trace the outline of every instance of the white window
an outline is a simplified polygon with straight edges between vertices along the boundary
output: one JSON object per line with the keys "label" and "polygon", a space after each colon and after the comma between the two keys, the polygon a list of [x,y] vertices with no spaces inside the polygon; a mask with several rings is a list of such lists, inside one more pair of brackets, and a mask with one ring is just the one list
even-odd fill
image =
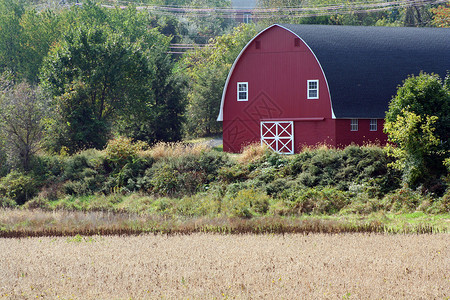
{"label": "white window", "polygon": [[377,131],[377,119],[371,119],[370,122],[370,131]]}
{"label": "white window", "polygon": [[307,80],[307,86],[308,90],[307,99],[319,99],[319,84],[318,80]]}
{"label": "white window", "polygon": [[237,100],[240,101],[248,101],[248,82],[238,82],[237,85]]}
{"label": "white window", "polygon": [[351,119],[351,131],[358,131],[358,119]]}

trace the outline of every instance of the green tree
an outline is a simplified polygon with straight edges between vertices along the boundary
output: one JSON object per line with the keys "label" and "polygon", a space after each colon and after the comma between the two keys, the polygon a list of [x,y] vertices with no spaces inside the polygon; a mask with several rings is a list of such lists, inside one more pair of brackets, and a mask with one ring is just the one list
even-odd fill
{"label": "green tree", "polygon": [[64,40],[53,48],[44,63],[41,76],[42,84],[48,94],[54,98],[54,112],[60,117],[47,121],[47,130],[50,134],[47,140],[54,143],[47,143],[50,149],[57,151],[63,146],[67,147],[71,152],[90,147],[100,148],[104,147],[111,133],[111,125],[114,119],[125,109],[130,110],[146,103],[147,99],[152,97],[149,81],[155,74],[155,70],[151,68],[139,42],[132,43],[121,34],[112,33],[108,28],[95,26],[90,28],[82,27],[74,29],[66,35]]}
{"label": "green tree", "polygon": [[403,181],[412,187],[416,187],[421,184],[428,187],[437,182],[440,177],[446,173],[443,162],[449,156],[450,108],[450,90],[438,75],[422,73],[417,76],[412,76],[406,79],[391,102],[386,116],[385,129],[389,139],[394,145],[387,145],[388,153],[398,160],[392,164],[396,168],[403,171]]}
{"label": "green tree", "polygon": [[58,15],[49,10],[39,12],[33,9],[26,9],[22,1],[10,0],[0,2],[0,72],[8,70],[13,73],[16,82],[26,80],[32,84],[37,84],[39,70],[43,59],[47,54],[51,45],[59,39],[64,28]]}
{"label": "green tree", "polygon": [[41,123],[46,111],[45,103],[39,90],[26,83],[21,83],[13,87],[2,90],[0,97],[0,136],[4,143],[3,148],[10,167],[17,168],[27,171],[29,170],[32,157],[36,154],[40,147],[40,143],[42,135],[42,127]]}
{"label": "green tree", "polygon": [[219,133],[221,130],[221,125],[216,121],[219,111],[222,92],[226,79],[228,73],[234,61],[244,46],[254,37],[257,32],[257,28],[253,25],[249,24],[242,24],[234,29],[231,33],[220,36],[215,39],[211,40],[207,47],[199,48],[187,53],[183,59],[181,64],[184,72],[189,79],[190,85],[188,95],[188,104],[186,114],[186,133],[189,135],[195,135],[200,136]]}
{"label": "green tree", "polygon": [[18,73],[21,66],[21,55],[20,57],[21,50],[22,32],[20,24],[20,19],[24,12],[24,7],[18,2],[11,0],[0,1],[0,72],[7,70],[11,71],[15,75]]}

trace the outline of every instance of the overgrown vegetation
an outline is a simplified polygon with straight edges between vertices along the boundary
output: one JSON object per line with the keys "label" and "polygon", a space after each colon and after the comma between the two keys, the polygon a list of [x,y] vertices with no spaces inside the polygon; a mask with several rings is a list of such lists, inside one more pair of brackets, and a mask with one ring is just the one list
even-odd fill
{"label": "overgrown vegetation", "polygon": [[291,156],[279,155],[259,146],[251,146],[246,149],[239,160],[234,156],[199,145],[180,144],[161,144],[151,147],[142,142],[134,143],[130,139],[122,138],[109,142],[104,151],[92,150],[83,151],[71,156],[40,156],[35,159],[31,173],[12,172],[0,181],[0,195],[3,208],[19,205],[30,209],[39,208],[47,210],[61,209],[79,211],[103,211],[187,217],[228,217],[251,218],[265,216],[340,215],[352,214],[367,215],[379,211],[392,213],[397,212],[407,213],[417,211],[433,214],[448,213],[450,204],[448,189],[441,193],[425,193],[420,189],[414,190],[401,185],[400,173],[388,167],[390,160],[382,148],[375,146],[350,146],[344,149],[312,148]]}

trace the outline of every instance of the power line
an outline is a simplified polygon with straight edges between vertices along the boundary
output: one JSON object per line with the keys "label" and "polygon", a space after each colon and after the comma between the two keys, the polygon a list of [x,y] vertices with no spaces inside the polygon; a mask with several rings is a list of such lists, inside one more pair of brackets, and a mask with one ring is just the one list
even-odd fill
{"label": "power line", "polygon": [[[369,3],[365,2],[359,2],[348,4],[338,4],[326,6],[303,6],[299,7],[293,6],[289,7],[271,8],[238,9],[228,8],[206,7],[193,7],[172,5],[168,6],[137,6],[136,9],[152,11],[159,14],[166,15],[192,17],[211,17],[234,18],[239,14],[250,13],[252,18],[257,19],[270,18],[275,17],[279,18],[288,17],[307,17],[339,14],[360,13],[365,13],[389,10],[395,8],[400,8],[412,6],[421,6],[429,4],[438,4],[447,2],[447,0],[402,0],[386,2],[382,1]],[[102,6],[111,8],[116,6],[103,4]],[[121,3],[128,4],[134,4],[133,2],[121,1]],[[118,6],[122,8],[126,8],[126,6]]]}

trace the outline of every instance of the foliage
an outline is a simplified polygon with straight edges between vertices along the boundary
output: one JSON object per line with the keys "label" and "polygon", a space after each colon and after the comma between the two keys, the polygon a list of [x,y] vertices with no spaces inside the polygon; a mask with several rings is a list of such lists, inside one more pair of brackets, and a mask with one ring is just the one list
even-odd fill
{"label": "foliage", "polygon": [[270,198],[263,192],[259,190],[252,188],[246,188],[238,191],[236,195],[224,198],[222,204],[222,211],[227,215],[231,217],[249,218],[257,215],[264,214],[269,210]]}
{"label": "foliage", "polygon": [[447,5],[440,5],[439,7],[431,9],[431,11],[434,15],[433,16],[433,25],[437,27],[450,27],[450,3],[445,4]]}
{"label": "foliage", "polygon": [[26,80],[32,84],[37,84],[39,69],[43,60],[52,44],[56,42],[60,37],[65,27],[59,15],[50,10],[38,11],[34,9],[30,9],[25,6],[23,1],[6,0],[0,3],[0,73],[4,70],[10,70],[14,76],[17,83]]}
{"label": "foliage", "polygon": [[450,126],[450,91],[437,75],[422,73],[418,76],[412,76],[405,80],[403,86],[399,87],[396,96],[392,99],[386,116],[385,131],[388,135],[389,141],[395,143],[396,147],[388,145],[388,153],[398,160],[391,165],[400,170],[404,170],[403,181],[414,188],[421,184],[425,184],[428,187],[436,182],[438,178],[446,172],[442,162],[450,155],[450,142],[449,138]]}
{"label": "foliage", "polygon": [[131,138],[130,138],[120,136],[116,138],[109,141],[108,142],[104,152],[107,160],[109,161],[116,167],[122,168],[126,164],[138,158],[139,153],[147,148],[149,146],[144,142],[140,141],[133,143]]}
{"label": "foliage", "polygon": [[433,150],[438,146],[440,142],[433,133],[435,129],[433,126],[438,117],[427,115],[423,117],[417,115],[413,112],[402,110],[402,115],[398,116],[395,122],[389,122],[385,123],[385,129],[389,134],[389,141],[396,143],[397,146],[387,145],[388,154],[398,159],[389,165],[399,170],[403,170],[403,180],[411,186],[415,187],[426,179],[433,170],[428,170],[427,161],[427,156],[434,152]]}
{"label": "foliage", "polygon": [[3,136],[5,153],[11,167],[17,167],[27,171],[30,169],[30,164],[33,157],[39,149],[42,132],[41,120],[44,118],[46,111],[45,103],[39,89],[32,87],[26,83],[21,83],[11,88],[7,88],[4,90],[0,90],[0,136]]}
{"label": "foliage", "polygon": [[187,53],[183,58],[181,65],[183,71],[189,79],[190,85],[188,95],[186,130],[186,135],[201,136],[213,134],[220,132],[220,124],[216,121],[219,111],[223,87],[225,83],[228,72],[232,64],[242,49],[257,32],[255,25],[240,25],[231,32],[210,40],[208,46],[196,49]]}
{"label": "foliage", "polygon": [[190,154],[178,157],[167,158],[156,162],[146,173],[149,177],[153,192],[163,195],[175,196],[186,195],[191,195],[203,190],[207,184],[215,180],[220,167],[224,162],[224,158],[223,154],[216,153],[209,151],[198,155],[194,155]]}
{"label": "foliage", "polygon": [[55,98],[54,109],[59,118],[48,123],[49,140],[57,143],[50,148],[59,152],[62,146],[67,147],[71,153],[84,148],[102,148],[106,143],[112,120],[122,111],[124,107],[131,108],[144,104],[149,96],[148,82],[152,74],[145,55],[140,48],[140,43],[132,43],[120,34],[112,33],[108,28],[96,27],[89,28],[81,27],[73,30],[65,36],[65,41],[53,48],[46,59],[41,77],[46,91]]}
{"label": "foliage", "polygon": [[23,204],[30,199],[34,197],[37,192],[37,183],[32,176],[24,174],[18,171],[12,171],[6,176],[0,179],[0,197],[13,200],[16,203],[20,205]]}
{"label": "foliage", "polygon": [[[96,210],[118,212],[133,212],[187,217],[212,216],[226,216],[242,218],[252,218],[268,215],[294,216],[308,214],[344,214],[354,213],[365,215],[380,211],[411,212],[418,210],[429,213],[445,213],[448,206],[448,191],[445,195],[406,188],[399,189],[398,172],[386,167],[389,161],[383,149],[375,146],[350,146],[342,150],[325,148],[307,149],[302,153],[288,156],[267,151],[256,159],[240,162],[234,156],[202,147],[177,144],[160,144],[149,149],[141,142],[133,142],[128,138],[119,137],[109,143],[106,149],[102,151],[91,149],[69,156],[39,156],[33,162],[31,171],[27,176],[32,179],[35,192],[40,191],[34,199],[28,198],[26,207],[31,208],[82,210]],[[14,201],[3,192],[3,206],[14,205]]]}
{"label": "foliage", "polygon": [[426,3],[413,3],[399,7],[395,5],[380,10],[373,7],[381,6],[380,1],[374,0],[365,1],[364,3],[358,3],[354,1],[326,0],[312,0],[308,1],[294,0],[259,0],[257,3],[258,7],[265,9],[269,9],[270,15],[265,15],[263,21],[268,25],[275,23],[304,24],[350,25],[355,26],[429,26],[432,16],[430,9],[437,5]]}

